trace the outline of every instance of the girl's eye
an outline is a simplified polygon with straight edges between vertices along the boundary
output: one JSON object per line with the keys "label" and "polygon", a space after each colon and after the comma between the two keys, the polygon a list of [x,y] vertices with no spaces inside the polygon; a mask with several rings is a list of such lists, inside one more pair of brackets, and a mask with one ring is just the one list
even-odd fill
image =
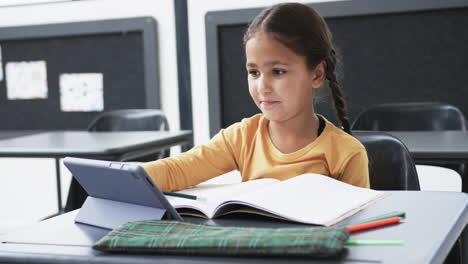
{"label": "girl's eye", "polygon": [[249,75],[251,75],[253,77],[258,77],[260,75],[259,71],[253,70],[249,71],[248,70]]}
{"label": "girl's eye", "polygon": [[273,71],[275,75],[282,75],[286,73],[287,71],[286,70],[278,69],[274,69]]}

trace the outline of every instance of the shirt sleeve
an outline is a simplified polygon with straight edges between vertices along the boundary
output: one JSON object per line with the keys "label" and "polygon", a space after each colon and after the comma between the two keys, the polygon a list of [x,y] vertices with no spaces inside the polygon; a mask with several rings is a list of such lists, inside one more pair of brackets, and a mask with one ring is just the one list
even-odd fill
{"label": "shirt sleeve", "polygon": [[344,162],[342,175],[339,180],[359,187],[370,188],[369,178],[368,161],[366,150],[364,148],[359,151],[351,155],[351,157]]}
{"label": "shirt sleeve", "polygon": [[239,168],[239,154],[242,144],[241,129],[239,125],[235,124],[225,130],[223,129],[206,144],[197,146],[186,152],[173,157],[163,159],[145,163],[142,165],[145,170],[160,189],[166,191],[173,191],[185,189],[220,175]]}

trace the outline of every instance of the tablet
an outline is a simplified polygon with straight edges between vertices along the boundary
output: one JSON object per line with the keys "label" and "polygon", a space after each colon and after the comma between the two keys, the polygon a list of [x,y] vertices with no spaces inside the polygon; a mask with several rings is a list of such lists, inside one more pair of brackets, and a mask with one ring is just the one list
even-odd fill
{"label": "tablet", "polygon": [[164,219],[183,220],[142,167],[135,163],[96,160],[70,157],[66,157],[63,161],[65,166],[69,169],[73,176],[85,190],[89,196],[82,207],[75,221],[111,229],[116,227],[124,222],[166,218]]}

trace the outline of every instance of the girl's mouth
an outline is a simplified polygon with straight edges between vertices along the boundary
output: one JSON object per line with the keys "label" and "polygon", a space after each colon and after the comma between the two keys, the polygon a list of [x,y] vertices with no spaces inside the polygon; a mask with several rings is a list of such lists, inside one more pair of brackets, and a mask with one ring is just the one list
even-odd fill
{"label": "girl's mouth", "polygon": [[271,106],[277,103],[280,103],[277,101],[262,101],[260,102],[262,106]]}

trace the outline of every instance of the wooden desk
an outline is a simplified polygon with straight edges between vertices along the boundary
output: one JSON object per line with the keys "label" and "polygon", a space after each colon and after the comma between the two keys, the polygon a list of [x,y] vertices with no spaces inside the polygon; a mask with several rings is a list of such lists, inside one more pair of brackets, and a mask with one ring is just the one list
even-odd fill
{"label": "wooden desk", "polygon": [[[388,197],[367,208],[346,220],[342,223],[351,223],[370,217],[394,211],[405,211],[407,216],[401,224],[353,234],[351,238],[360,239],[395,239],[404,241],[404,246],[348,246],[348,251],[343,258],[332,260],[324,260],[301,258],[250,258],[246,257],[151,255],[140,255],[110,254],[90,249],[93,243],[106,234],[106,230],[72,222],[76,211],[52,218],[20,231],[0,237],[0,263],[117,263],[277,263],[393,263],[442,263],[446,257],[449,251],[468,223],[468,194],[451,192],[395,191]],[[184,217],[188,221],[215,225],[265,227],[287,227],[300,225],[267,218],[256,217],[244,218],[222,218],[214,220],[207,220],[191,217]]]}
{"label": "wooden desk", "polygon": [[30,134],[24,134],[24,131],[17,131],[16,137],[13,131],[3,131],[4,139],[0,140],[0,157],[32,157],[55,158],[57,182],[58,208],[59,213],[62,209],[59,159],[69,156],[97,159],[124,161],[151,154],[175,145],[189,144],[191,139],[192,131],[160,131],[126,132],[98,132],[76,131],[54,131]]}

